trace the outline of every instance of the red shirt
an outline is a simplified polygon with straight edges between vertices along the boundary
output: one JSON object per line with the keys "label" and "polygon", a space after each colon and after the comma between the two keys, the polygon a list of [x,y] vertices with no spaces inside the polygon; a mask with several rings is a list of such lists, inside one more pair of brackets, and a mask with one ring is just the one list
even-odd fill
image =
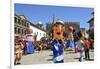
{"label": "red shirt", "polygon": [[85,40],[85,44],[88,49],[90,46],[90,41],[89,40]]}

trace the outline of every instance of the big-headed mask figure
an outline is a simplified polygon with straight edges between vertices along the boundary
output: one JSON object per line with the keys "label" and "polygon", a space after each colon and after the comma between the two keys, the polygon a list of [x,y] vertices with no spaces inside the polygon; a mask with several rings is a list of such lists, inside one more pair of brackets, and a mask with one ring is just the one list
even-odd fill
{"label": "big-headed mask figure", "polygon": [[53,31],[53,38],[52,43],[53,55],[53,59],[54,63],[63,63],[64,61],[62,54],[63,54],[63,48],[64,46],[62,40],[63,42],[63,35],[64,29],[64,25],[63,21],[58,21],[53,25],[52,29]]}
{"label": "big-headed mask figure", "polygon": [[74,39],[73,32],[73,28],[74,27],[70,26],[68,28],[68,34],[66,47],[72,49],[74,49]]}
{"label": "big-headed mask figure", "polygon": [[33,30],[31,29],[28,30],[27,39],[27,53],[32,54],[35,52],[34,47],[34,38],[32,34]]}
{"label": "big-headed mask figure", "polygon": [[63,38],[64,26],[64,24],[60,22],[56,22],[53,26],[53,30],[52,28],[53,32],[53,39],[58,40],[62,40]]}

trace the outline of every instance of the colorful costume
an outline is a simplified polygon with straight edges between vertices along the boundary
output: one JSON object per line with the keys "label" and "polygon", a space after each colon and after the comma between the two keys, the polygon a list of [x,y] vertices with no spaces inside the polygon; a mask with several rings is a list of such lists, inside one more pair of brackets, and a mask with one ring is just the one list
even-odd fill
{"label": "colorful costume", "polygon": [[28,33],[29,33],[27,36],[27,53],[32,54],[34,53],[34,46],[35,48],[34,43],[34,39],[32,33],[31,35],[32,31],[30,28]]}
{"label": "colorful costume", "polygon": [[15,44],[15,64],[20,64],[20,63],[22,56],[23,50],[22,52],[23,46],[23,45],[19,43],[20,44]]}
{"label": "colorful costume", "polygon": [[62,53],[63,54],[64,43],[63,45],[63,38],[64,26],[61,21],[59,21],[57,22],[53,25],[53,30],[52,28],[53,32],[53,36],[52,45],[53,55],[53,59],[54,63],[63,63],[64,61]]}
{"label": "colorful costume", "polygon": [[32,41],[28,41],[27,47],[27,51],[29,54],[33,54],[34,52],[34,46]]}
{"label": "colorful costume", "polygon": [[74,42],[73,31],[73,27],[70,26],[69,28],[69,32],[67,40],[67,48],[74,48]]}
{"label": "colorful costume", "polygon": [[58,42],[60,41],[53,40],[52,42],[53,54],[53,59],[54,63],[63,63],[64,62],[63,55],[62,56],[63,52],[63,47],[64,47],[63,43]]}

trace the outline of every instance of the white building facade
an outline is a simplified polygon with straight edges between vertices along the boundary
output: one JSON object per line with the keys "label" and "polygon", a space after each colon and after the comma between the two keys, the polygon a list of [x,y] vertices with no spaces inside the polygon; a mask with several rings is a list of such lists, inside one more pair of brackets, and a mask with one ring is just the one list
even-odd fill
{"label": "white building facade", "polygon": [[34,24],[30,23],[29,26],[29,28],[33,30],[32,35],[36,37],[36,41],[40,41],[42,37],[43,38],[46,37],[46,31],[43,30],[35,26]]}

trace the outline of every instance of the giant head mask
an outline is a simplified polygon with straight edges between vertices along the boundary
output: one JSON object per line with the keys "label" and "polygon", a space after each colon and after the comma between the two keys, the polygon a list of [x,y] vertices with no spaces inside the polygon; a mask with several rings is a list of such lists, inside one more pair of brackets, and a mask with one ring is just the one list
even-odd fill
{"label": "giant head mask", "polygon": [[58,40],[62,40],[63,38],[63,34],[64,30],[65,30],[63,21],[57,21],[53,26],[52,28],[53,32],[53,39]]}

